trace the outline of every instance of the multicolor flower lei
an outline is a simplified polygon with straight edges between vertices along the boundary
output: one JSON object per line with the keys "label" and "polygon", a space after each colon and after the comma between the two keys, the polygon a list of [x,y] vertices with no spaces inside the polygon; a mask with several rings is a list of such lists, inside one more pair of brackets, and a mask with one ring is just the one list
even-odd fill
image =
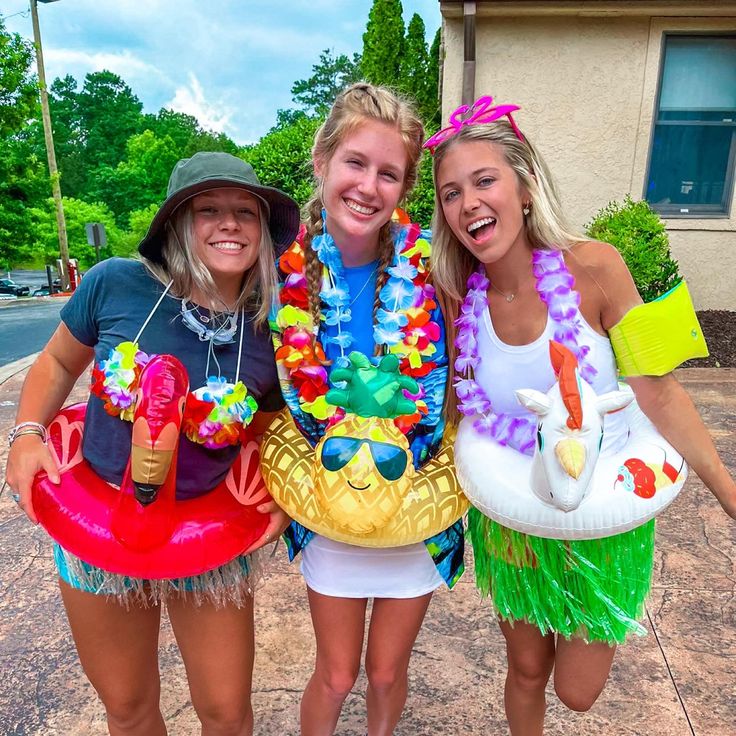
{"label": "multicolor flower lei", "polygon": [[[427,283],[428,273],[426,266],[430,245],[421,235],[419,225],[397,227],[394,233],[394,260],[388,270],[389,278],[378,295],[382,306],[377,310],[374,337],[376,344],[386,346],[387,352],[400,358],[400,372],[415,378],[427,375],[436,367],[431,357],[436,351],[435,343],[440,339],[440,326],[431,320],[431,312],[436,306],[433,287]],[[286,369],[289,383],[296,389],[300,409],[321,423],[332,424],[342,418],[344,411],[327,403],[325,397],[329,387],[328,362],[319,335],[319,325],[315,325],[308,307],[309,301],[304,240],[305,232],[303,227],[297,239],[279,260],[279,268],[287,276],[279,294],[279,307],[272,321],[272,327],[276,335],[276,364]],[[338,345],[343,353],[354,343],[349,327],[351,319],[349,289],[345,280],[341,255],[332,237],[326,231],[313,239],[312,246],[323,266],[323,278],[320,296],[325,307],[320,317],[325,324],[338,326],[338,336],[324,338]],[[417,402],[417,413],[398,418],[395,423],[407,433],[428,409],[421,396],[412,396]]]}
{"label": "multicolor flower lei", "polygon": [[[241,380],[233,385],[221,377],[210,376],[205,386],[189,393],[187,397],[182,424],[182,431],[188,439],[211,449],[217,449],[236,444],[241,440],[243,430],[252,420],[257,408],[256,400],[247,394],[247,389]],[[93,367],[91,393],[104,400],[104,411],[113,416],[119,416],[121,420],[132,421],[135,410],[135,398],[141,371],[153,356],[140,350],[137,343],[125,341],[112,350],[109,357]]]}
{"label": "multicolor flower lei", "polygon": [[[454,343],[459,352],[454,364],[456,375],[454,384],[459,403],[458,410],[465,416],[479,415],[473,425],[476,431],[492,438],[501,445],[508,445],[527,455],[533,454],[537,421],[493,411],[487,392],[472,378],[472,370],[482,363],[478,350],[478,327],[488,306],[487,293],[490,283],[482,266],[468,278],[467,286],[468,290],[455,324],[459,329]],[[536,279],[536,291],[547,306],[550,317],[555,323],[554,339],[569,348],[578,359],[580,376],[590,384],[597,371],[586,359],[590,349],[588,345],[579,345],[577,339],[582,329],[579,319],[580,294],[573,289],[575,279],[568,270],[562,252],[550,250],[534,250],[532,256],[533,273]]]}

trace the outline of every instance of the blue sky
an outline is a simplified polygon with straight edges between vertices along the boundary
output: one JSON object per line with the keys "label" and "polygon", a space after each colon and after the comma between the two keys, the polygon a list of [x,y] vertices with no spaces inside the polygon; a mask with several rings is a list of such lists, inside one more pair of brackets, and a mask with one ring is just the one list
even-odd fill
{"label": "blue sky", "polygon": [[[362,50],[362,37],[373,0],[99,0],[61,0],[47,4],[38,4],[47,80],[70,73],[81,83],[87,73],[107,68],[121,76],[143,103],[145,112],[155,112],[163,106],[194,115],[205,127],[226,133],[240,144],[256,141],[274,124],[277,109],[293,107],[290,90],[295,80],[308,78],[323,48],[350,55]],[[33,38],[28,0],[2,0],[1,12],[8,30]],[[430,43],[440,22],[439,0],[402,0],[406,24],[414,12],[423,17]]]}

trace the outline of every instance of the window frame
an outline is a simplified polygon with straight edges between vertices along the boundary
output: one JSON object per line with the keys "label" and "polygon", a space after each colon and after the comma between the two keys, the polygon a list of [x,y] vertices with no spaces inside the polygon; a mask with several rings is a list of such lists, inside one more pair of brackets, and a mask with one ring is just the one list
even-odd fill
{"label": "window frame", "polygon": [[[710,38],[726,38],[736,40],[736,32],[700,31],[685,30],[681,31],[663,31],[662,37],[658,75],[652,119],[646,169],[642,197],[661,216],[668,219],[730,219],[736,175],[736,113],[732,123],[725,123],[718,121],[695,121],[659,120],[660,112],[660,104],[666,57],[667,41],[669,37]],[[675,204],[660,204],[648,201],[647,196],[650,181],[653,152],[654,137],[658,125],[696,126],[705,127],[730,127],[732,132],[728,158],[726,165],[726,176],[721,204],[717,205],[700,204],[687,207]]]}

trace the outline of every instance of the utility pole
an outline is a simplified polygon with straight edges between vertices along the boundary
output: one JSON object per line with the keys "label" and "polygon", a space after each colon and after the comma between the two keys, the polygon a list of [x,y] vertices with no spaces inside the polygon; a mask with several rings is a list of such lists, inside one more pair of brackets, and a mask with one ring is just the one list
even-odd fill
{"label": "utility pole", "polygon": [[[60,279],[63,290],[67,290],[70,286],[67,266],[69,259],[68,243],[59,176],[55,154],[50,114],[48,103],[48,97],[37,8],[37,0],[30,0],[30,4],[39,81],[40,99],[44,132],[52,190],[52,195],[55,203],[61,265]],[[57,0],[39,0],[46,3],[53,2]]]}

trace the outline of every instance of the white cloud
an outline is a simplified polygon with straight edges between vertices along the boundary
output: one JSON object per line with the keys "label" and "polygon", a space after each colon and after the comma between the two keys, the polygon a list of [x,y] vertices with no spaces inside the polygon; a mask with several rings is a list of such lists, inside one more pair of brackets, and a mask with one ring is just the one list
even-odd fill
{"label": "white cloud", "polygon": [[119,53],[99,52],[92,53],[78,50],[54,47],[44,51],[44,59],[47,66],[58,69],[80,70],[83,74],[105,70],[111,71],[123,78],[129,85],[132,79],[148,79],[152,76],[157,78],[159,83],[171,84],[170,79],[157,67],[133,55],[128,49]]}
{"label": "white cloud", "polygon": [[178,87],[172,100],[164,106],[173,110],[190,115],[196,118],[204,128],[217,133],[233,133],[235,129],[231,122],[232,117],[235,111],[232,107],[226,105],[222,100],[207,100],[202,87],[194,73],[189,72],[189,85]]}

